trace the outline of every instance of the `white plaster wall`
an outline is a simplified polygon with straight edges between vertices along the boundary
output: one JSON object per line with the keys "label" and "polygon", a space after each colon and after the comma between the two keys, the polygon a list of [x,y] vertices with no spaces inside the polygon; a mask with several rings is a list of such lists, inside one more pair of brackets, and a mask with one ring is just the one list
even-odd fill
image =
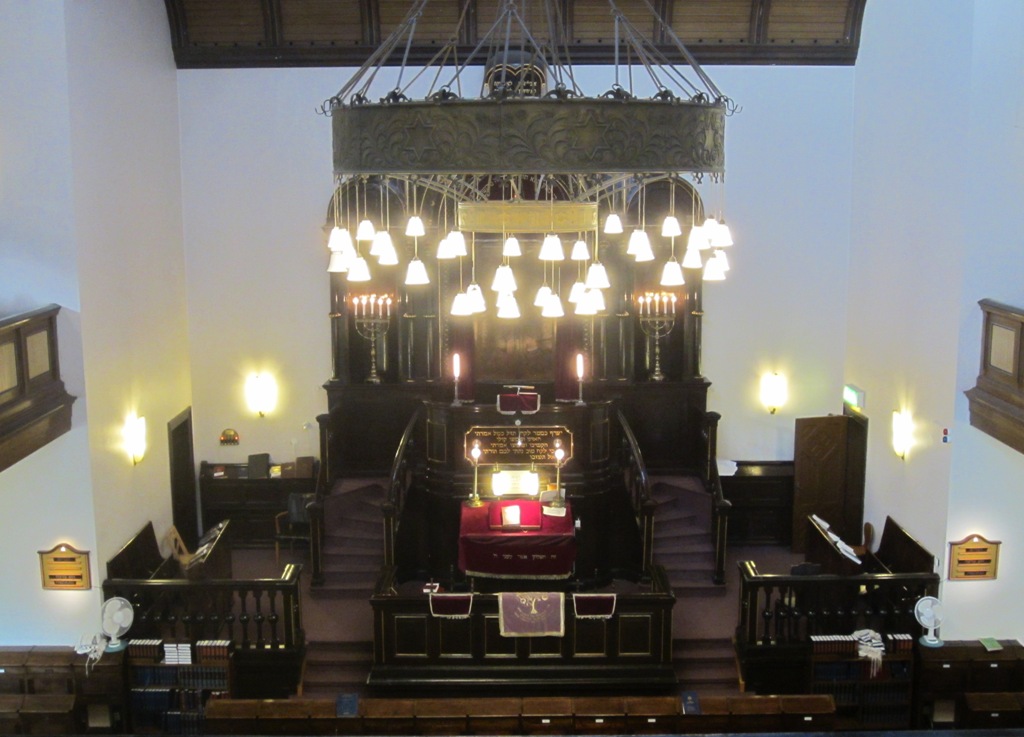
{"label": "white plaster wall", "polygon": [[958,318],[960,333],[955,402],[955,422],[946,541],[958,541],[973,533],[1003,542],[997,580],[978,582],[944,582],[942,593],[948,616],[941,632],[947,638],[984,636],[1020,638],[1024,631],[1012,605],[1024,598],[1024,569],[1019,522],[1024,516],[1024,456],[969,425],[968,403],[962,392],[973,386],[978,372],[981,340],[981,313],[976,301],[985,297],[1024,308],[1024,254],[1020,238],[1020,205],[1024,195],[1024,50],[1020,29],[1024,26],[1024,6],[1012,0],[975,4],[971,63],[970,130],[967,152],[970,164],[962,173],[969,192],[965,203],[970,226],[965,235],[965,258]]}
{"label": "white plaster wall", "polygon": [[[316,415],[326,411],[326,394],[321,387],[331,373],[326,237],[322,230],[333,188],[330,119],[315,113],[322,100],[334,94],[345,79],[338,70],[281,69],[275,70],[200,70],[179,72],[186,255],[188,275],[196,460],[244,461],[250,453],[268,452],[277,463],[302,455],[319,455]],[[272,373],[279,384],[278,409],[262,418],[247,410],[243,383],[250,372]],[[238,447],[219,446],[218,437],[224,428],[236,429],[242,438]]]}
{"label": "white plaster wall", "polygon": [[0,315],[10,315],[54,303],[63,306],[58,318],[61,374],[68,392],[79,398],[72,410],[72,430],[0,474],[0,556],[5,568],[0,580],[0,644],[75,644],[81,634],[96,630],[99,593],[42,591],[38,553],[64,541],[90,553],[94,583],[102,570],[97,558],[84,385],[76,247],[71,199],[70,140],[63,3],[0,2],[0,124]]}
{"label": "white plaster wall", "polygon": [[[939,557],[944,550],[951,447],[941,442],[941,432],[952,425],[956,385],[955,362],[958,337],[966,210],[965,184],[961,175],[969,168],[964,148],[969,122],[962,102],[970,92],[965,29],[971,28],[971,4],[954,0],[940,3],[916,0],[898,3],[872,3],[867,6],[856,73],[852,226],[849,289],[849,324],[845,380],[866,390],[866,413],[870,419],[865,516],[879,531],[886,515],[891,515]],[[891,449],[891,411],[907,407],[914,413],[916,445],[903,461]]]}
{"label": "white plaster wall", "polygon": [[[71,165],[78,262],[98,556],[103,563],[150,519],[160,536],[172,524],[166,423],[191,404],[184,262],[181,235],[180,159],[177,102],[177,73],[172,56],[163,3],[149,0],[129,4],[66,2],[67,55],[71,125]],[[129,411],[147,417],[148,448],[144,461],[133,467],[121,446],[121,429]]]}
{"label": "white plaster wall", "polygon": [[[844,357],[852,152],[853,70],[846,68],[783,67],[722,67],[708,69],[718,86],[741,106],[741,111],[727,120],[725,210],[736,244],[729,254],[732,268],[725,282],[704,285],[703,373],[712,381],[708,407],[723,414],[719,429],[719,457],[727,459],[793,459],[794,418],[840,412]],[[773,416],[759,402],[760,375],[775,371],[788,377],[790,401]]]}

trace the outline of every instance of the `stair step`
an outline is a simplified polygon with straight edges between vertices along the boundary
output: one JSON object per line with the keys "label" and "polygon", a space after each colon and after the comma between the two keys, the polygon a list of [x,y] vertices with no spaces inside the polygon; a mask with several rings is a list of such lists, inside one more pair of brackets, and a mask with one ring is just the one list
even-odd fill
{"label": "stair step", "polygon": [[373,652],[373,643],[369,641],[349,641],[311,640],[307,643],[306,662],[348,662],[356,660],[372,662]]}
{"label": "stair step", "polygon": [[383,540],[383,527],[379,519],[375,524],[370,524],[366,522],[358,523],[345,523],[332,527],[325,532],[325,540]]}
{"label": "stair step", "polygon": [[655,554],[654,562],[664,567],[670,577],[674,576],[678,572],[682,573],[693,572],[702,575],[709,573],[714,570],[714,556],[712,552],[698,552],[687,554]]}
{"label": "stair step", "polygon": [[672,507],[662,510],[660,507],[655,510],[655,515],[656,525],[662,525],[672,523],[684,523],[697,524],[702,516],[691,510],[681,507]]}
{"label": "stair step", "polygon": [[322,563],[325,570],[346,570],[367,569],[378,570],[384,565],[384,555],[378,552],[365,555],[355,555],[334,553],[324,554],[322,558]]}
{"label": "stair step", "polygon": [[692,537],[681,537],[677,539],[665,540],[654,539],[653,551],[655,555],[662,554],[677,554],[704,553],[713,552],[714,548],[711,541],[703,538],[699,539]]}
{"label": "stair step", "polygon": [[320,599],[367,599],[373,595],[376,581],[369,582],[363,581],[335,581],[327,580],[322,586],[311,587],[310,593],[313,598]]}
{"label": "stair step", "polygon": [[726,587],[714,584],[711,580],[709,575],[707,582],[689,581],[670,581],[674,593],[678,598],[699,597],[724,597],[726,594]]}

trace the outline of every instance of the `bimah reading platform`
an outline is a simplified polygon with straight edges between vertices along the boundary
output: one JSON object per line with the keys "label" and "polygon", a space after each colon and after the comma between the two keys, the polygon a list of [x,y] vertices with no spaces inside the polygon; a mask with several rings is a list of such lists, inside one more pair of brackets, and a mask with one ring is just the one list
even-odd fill
{"label": "bimah reading platform", "polygon": [[913,615],[914,604],[924,595],[937,595],[939,582],[934,556],[891,517],[887,517],[877,551],[851,556],[829,532],[826,523],[809,516],[806,561],[789,575],[760,574],[755,561],[740,561],[740,619],[736,634],[736,649],[747,690],[759,693],[807,693],[813,635],[847,635],[859,630],[870,629],[884,636],[894,634],[919,636],[923,631]]}

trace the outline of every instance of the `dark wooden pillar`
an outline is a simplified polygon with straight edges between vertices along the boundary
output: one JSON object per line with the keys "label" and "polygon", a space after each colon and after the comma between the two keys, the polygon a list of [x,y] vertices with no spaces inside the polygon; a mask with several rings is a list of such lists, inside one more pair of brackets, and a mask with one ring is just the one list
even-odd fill
{"label": "dark wooden pillar", "polygon": [[348,383],[350,379],[349,352],[349,328],[347,296],[347,285],[344,273],[331,272],[330,275],[331,307],[329,315],[331,322],[332,361],[332,381],[344,383]]}

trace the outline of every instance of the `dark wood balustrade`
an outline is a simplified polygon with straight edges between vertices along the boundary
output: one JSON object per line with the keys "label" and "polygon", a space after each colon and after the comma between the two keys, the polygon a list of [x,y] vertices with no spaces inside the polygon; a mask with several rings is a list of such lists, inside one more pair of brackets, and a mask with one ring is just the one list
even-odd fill
{"label": "dark wood balustrade", "polygon": [[128,600],[134,608],[134,620],[130,633],[131,638],[160,638],[168,641],[191,642],[203,639],[224,639],[232,641],[236,650],[300,650],[304,645],[300,605],[299,578],[302,566],[288,564],[279,579],[250,579],[242,580],[214,579],[198,581],[165,579],[147,580],[108,578],[103,585],[104,599],[119,595]]}
{"label": "dark wood balustrade", "polygon": [[649,477],[637,439],[624,415],[620,409],[617,414],[622,431],[622,469],[624,485],[630,498],[642,540],[642,571],[649,572],[653,563],[654,512],[656,505],[652,498]]}
{"label": "dark wood balustrade", "polygon": [[937,594],[939,578],[937,573],[837,575],[761,575],[753,561],[739,562],[740,574],[739,622],[736,636],[737,648],[784,645],[809,644],[811,635],[848,634],[867,627],[883,634],[921,632],[913,613],[915,603],[923,596]]}
{"label": "dark wood balustrade", "polygon": [[706,460],[703,470],[705,483],[712,496],[712,532],[715,562],[713,578],[714,584],[725,585],[725,570],[727,547],[728,521],[732,505],[725,497],[719,475],[717,459],[717,428],[721,415],[716,412],[705,412],[703,419],[702,436],[705,444]]}

